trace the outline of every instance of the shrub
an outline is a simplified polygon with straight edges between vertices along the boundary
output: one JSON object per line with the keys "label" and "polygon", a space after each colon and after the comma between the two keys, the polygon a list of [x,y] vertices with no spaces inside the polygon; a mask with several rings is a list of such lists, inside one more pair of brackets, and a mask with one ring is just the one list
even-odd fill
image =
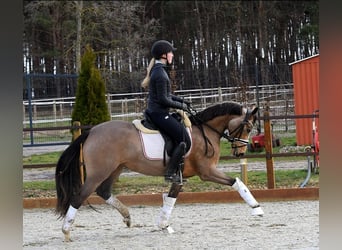
{"label": "shrub", "polygon": [[95,66],[95,61],[96,57],[94,52],[91,47],[87,45],[83,56],[81,60],[81,67],[79,75],[77,88],[76,93],[75,105],[72,114],[72,125],[74,121],[79,121],[83,125],[94,125],[110,120],[110,116],[107,105],[106,101],[105,92],[106,92],[104,80],[101,76],[100,72]]}

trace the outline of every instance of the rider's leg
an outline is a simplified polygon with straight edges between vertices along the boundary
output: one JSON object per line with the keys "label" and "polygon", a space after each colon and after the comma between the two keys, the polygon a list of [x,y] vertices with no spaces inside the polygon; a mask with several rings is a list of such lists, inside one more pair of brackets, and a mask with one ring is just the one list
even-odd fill
{"label": "rider's leg", "polygon": [[181,142],[175,149],[167,165],[167,167],[165,175],[165,179],[166,181],[179,182],[180,180],[179,175],[178,177],[177,172],[179,169],[180,164],[184,161],[184,157],[186,145],[184,142]]}
{"label": "rider's leg", "polygon": [[183,124],[181,123],[175,118],[171,115],[167,113],[151,113],[150,116],[151,120],[155,123],[162,132],[170,137],[177,145],[173,152],[173,153],[169,161],[165,175],[165,180],[167,180],[175,182],[180,181],[178,176],[178,180],[174,179],[176,173],[179,168],[180,163],[182,163],[185,154],[189,149],[191,145],[191,139],[186,130]]}

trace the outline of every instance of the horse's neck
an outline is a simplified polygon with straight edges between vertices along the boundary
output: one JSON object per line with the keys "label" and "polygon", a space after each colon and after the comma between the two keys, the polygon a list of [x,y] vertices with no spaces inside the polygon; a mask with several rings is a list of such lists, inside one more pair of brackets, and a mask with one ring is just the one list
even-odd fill
{"label": "horse's neck", "polygon": [[229,122],[230,121],[229,116],[225,115],[227,116],[219,116],[211,120],[206,122],[209,126],[215,128],[221,135],[227,127]]}
{"label": "horse's neck", "polygon": [[213,119],[203,123],[200,125],[203,129],[205,134],[207,135],[211,135],[219,140],[227,127],[229,120],[227,116],[220,116]]}

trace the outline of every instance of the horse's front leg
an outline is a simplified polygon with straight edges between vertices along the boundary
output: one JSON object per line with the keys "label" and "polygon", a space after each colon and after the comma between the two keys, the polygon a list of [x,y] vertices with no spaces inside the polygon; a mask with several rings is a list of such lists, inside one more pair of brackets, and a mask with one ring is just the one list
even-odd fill
{"label": "horse's front leg", "polygon": [[159,216],[157,220],[157,226],[162,229],[166,229],[169,233],[173,233],[174,232],[172,228],[170,227],[169,223],[169,219],[171,215],[171,213],[173,209],[178,195],[181,189],[182,185],[183,184],[173,183],[168,194],[163,192],[162,196],[163,200],[163,205],[161,208]]}
{"label": "horse's front leg", "polygon": [[235,190],[239,192],[240,195],[243,199],[252,209],[252,215],[257,215],[262,216],[264,213],[262,209],[245,184],[237,177],[235,179],[231,177],[227,176],[222,172],[217,169],[212,167],[213,168],[207,168],[207,170],[199,175],[202,181],[210,181],[221,184],[232,186]]}
{"label": "horse's front leg", "polygon": [[123,217],[123,221],[129,228],[131,225],[131,219],[129,211],[127,207],[122,203],[113,195],[112,195],[106,200],[105,201],[106,203],[113,206],[122,216]]}
{"label": "horse's front leg", "polygon": [[235,182],[232,187],[239,192],[240,195],[244,200],[252,209],[252,215],[257,215],[262,216],[264,213],[262,209],[259,204],[246,186],[237,176]]}

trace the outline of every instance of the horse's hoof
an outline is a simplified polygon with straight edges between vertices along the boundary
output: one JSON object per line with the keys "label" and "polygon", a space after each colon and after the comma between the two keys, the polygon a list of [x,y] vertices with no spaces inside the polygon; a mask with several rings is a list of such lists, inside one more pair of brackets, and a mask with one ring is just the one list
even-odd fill
{"label": "horse's hoof", "polygon": [[260,207],[256,207],[252,209],[252,215],[264,216],[263,215],[264,213],[261,207],[259,206]]}
{"label": "horse's hoof", "polygon": [[173,228],[170,226],[168,226],[165,228],[169,234],[173,234],[174,232]]}
{"label": "horse's hoof", "polygon": [[129,215],[128,217],[124,218],[123,221],[127,226],[128,227],[132,226],[131,225],[131,220]]}
{"label": "horse's hoof", "polygon": [[65,237],[64,240],[64,242],[71,242],[70,236],[70,232],[63,232]]}

